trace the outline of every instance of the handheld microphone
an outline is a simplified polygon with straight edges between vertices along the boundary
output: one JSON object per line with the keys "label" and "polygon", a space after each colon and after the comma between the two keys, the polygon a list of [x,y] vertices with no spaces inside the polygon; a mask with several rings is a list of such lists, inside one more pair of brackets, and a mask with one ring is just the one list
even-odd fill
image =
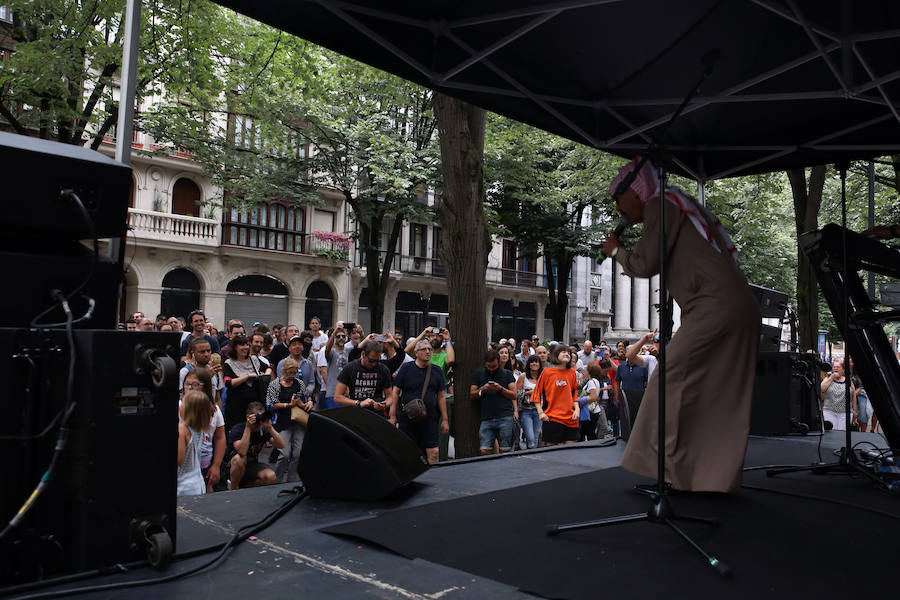
{"label": "handheld microphone", "polygon": [[[611,234],[617,236],[615,237],[620,237],[625,230],[632,225],[631,221],[626,215],[622,215],[619,222]],[[600,253],[599,258],[601,262],[607,258],[604,254]]]}

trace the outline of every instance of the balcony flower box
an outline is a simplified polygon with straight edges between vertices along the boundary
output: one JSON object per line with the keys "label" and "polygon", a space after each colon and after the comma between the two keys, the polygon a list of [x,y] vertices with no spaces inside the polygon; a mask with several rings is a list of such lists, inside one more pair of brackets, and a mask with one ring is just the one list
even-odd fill
{"label": "balcony flower box", "polygon": [[350,239],[347,234],[317,230],[312,232],[312,242],[310,250],[313,254],[324,257],[335,263],[342,263],[347,261],[349,257]]}

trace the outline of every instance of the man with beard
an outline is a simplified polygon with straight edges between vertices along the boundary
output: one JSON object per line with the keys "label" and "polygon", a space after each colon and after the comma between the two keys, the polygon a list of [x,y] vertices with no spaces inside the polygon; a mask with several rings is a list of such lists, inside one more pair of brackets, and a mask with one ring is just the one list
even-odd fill
{"label": "man with beard", "polygon": [[325,408],[335,408],[339,405],[334,400],[335,391],[338,381],[338,377],[349,362],[348,357],[349,352],[346,348],[347,334],[343,326],[337,326],[333,331],[323,349],[319,350],[318,365],[320,369],[325,367]]}
{"label": "man with beard", "polygon": [[282,342],[275,344],[269,356],[270,364],[277,365],[290,354],[288,347],[289,341],[294,337],[299,335],[300,331],[297,325],[289,324],[283,331]]}
{"label": "man with beard", "polygon": [[499,367],[500,357],[496,350],[488,350],[484,359],[484,367],[473,372],[470,383],[470,400],[475,401],[480,399],[481,421],[479,432],[480,454],[485,455],[494,453],[494,443],[496,440],[500,454],[512,450],[513,422],[518,419],[517,393],[515,388],[516,380],[511,372]]}
{"label": "man with beard", "polygon": [[442,374],[446,382],[447,380],[448,369],[452,367],[455,363],[455,354],[452,340],[448,329],[428,326],[417,336],[405,347],[405,353],[415,360],[415,350],[419,341],[425,339],[431,343],[432,349],[432,354],[430,358],[431,363],[441,368]]}

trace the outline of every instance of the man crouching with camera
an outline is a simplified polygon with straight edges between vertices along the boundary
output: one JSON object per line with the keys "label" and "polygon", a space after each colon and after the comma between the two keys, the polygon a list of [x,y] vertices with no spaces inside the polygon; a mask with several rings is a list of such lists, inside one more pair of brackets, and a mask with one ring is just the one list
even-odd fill
{"label": "man crouching with camera", "polygon": [[276,473],[266,465],[260,463],[258,459],[260,452],[267,442],[271,441],[273,447],[281,449],[285,448],[285,442],[272,425],[271,416],[260,402],[250,402],[246,410],[246,420],[233,426],[229,434],[229,449],[232,453],[230,461],[229,486],[230,490],[276,484]]}

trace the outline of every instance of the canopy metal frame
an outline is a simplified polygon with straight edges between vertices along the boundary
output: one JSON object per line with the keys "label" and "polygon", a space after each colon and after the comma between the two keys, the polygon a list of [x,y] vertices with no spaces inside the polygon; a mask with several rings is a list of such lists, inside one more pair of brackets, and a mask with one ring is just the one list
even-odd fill
{"label": "canopy metal frame", "polygon": [[[567,0],[496,12],[486,2],[484,14],[452,20],[419,17],[348,0],[309,0],[309,4],[320,6],[353,31],[363,36],[419,73],[422,79],[437,89],[503,96],[527,100],[560,124],[572,139],[603,150],[626,155],[642,147],[630,140],[637,136],[645,143],[649,138],[645,133],[670,120],[672,111],[638,122],[621,114],[616,108],[641,106],[665,108],[677,106],[679,99],[672,97],[650,97],[635,99],[621,99],[610,96],[587,98],[547,95],[533,90],[491,59],[497,52],[532,33],[551,26],[560,15],[603,5],[624,3],[629,0]],[[885,116],[877,119],[865,118],[836,132],[793,144],[727,145],[701,146],[703,150],[722,152],[761,152],[759,157],[713,173],[703,173],[699,165],[677,158],[674,163],[692,178],[706,181],[739,174],[801,149],[818,150],[855,150],[857,146],[845,144],[827,145],[830,139],[862,130],[884,119],[900,122],[900,105],[892,98],[885,85],[900,79],[900,70],[877,74],[872,68],[865,47],[867,43],[900,38],[900,30],[887,24],[883,31],[841,34],[824,26],[800,8],[795,0],[785,0],[786,6],[770,0],[748,0],[754,5],[800,28],[815,48],[806,54],[788,59],[778,66],[761,71],[718,93],[694,98],[684,111],[685,115],[706,107],[734,103],[816,100],[845,100],[881,106],[886,109]],[[449,42],[467,57],[440,71],[433,70],[366,22],[372,19],[415,29]],[[815,61],[823,63],[834,79],[834,88],[774,93],[741,93]],[[591,133],[559,109],[567,106],[583,107],[603,112],[622,124],[625,129],[605,139]],[[459,33],[466,28],[506,22],[510,31],[477,47],[465,41]],[[499,85],[486,85],[466,81],[462,76],[477,64],[497,75]],[[849,57],[865,74],[865,81],[853,87],[843,72]],[[900,146],[882,145],[885,152],[896,152]],[[859,145],[860,150],[873,151],[872,145]],[[225,0],[223,5],[241,5]]]}

